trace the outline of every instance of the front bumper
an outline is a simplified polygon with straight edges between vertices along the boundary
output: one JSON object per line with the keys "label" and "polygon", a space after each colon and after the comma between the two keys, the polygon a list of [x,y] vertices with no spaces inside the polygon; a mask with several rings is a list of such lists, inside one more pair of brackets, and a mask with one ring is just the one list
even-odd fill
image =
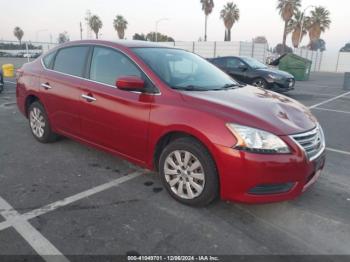
{"label": "front bumper", "polygon": [[325,163],[325,155],[324,151],[316,160],[310,162],[302,150],[296,146],[293,147],[293,153],[282,155],[255,154],[237,150],[223,146],[216,145],[216,153],[220,178],[221,199],[245,203],[265,203],[283,201],[289,200],[297,197],[316,181],[320,175]]}

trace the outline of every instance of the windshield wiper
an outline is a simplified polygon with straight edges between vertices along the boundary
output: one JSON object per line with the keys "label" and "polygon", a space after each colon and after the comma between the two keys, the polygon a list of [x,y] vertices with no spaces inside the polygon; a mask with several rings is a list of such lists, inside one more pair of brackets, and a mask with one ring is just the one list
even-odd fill
{"label": "windshield wiper", "polygon": [[199,87],[197,87],[193,85],[189,85],[187,86],[172,86],[172,88],[178,90],[193,91],[208,91]]}
{"label": "windshield wiper", "polygon": [[221,90],[234,89],[238,87],[242,87],[244,86],[238,83],[233,83],[235,84],[226,84],[223,86],[219,88],[215,89],[212,90]]}

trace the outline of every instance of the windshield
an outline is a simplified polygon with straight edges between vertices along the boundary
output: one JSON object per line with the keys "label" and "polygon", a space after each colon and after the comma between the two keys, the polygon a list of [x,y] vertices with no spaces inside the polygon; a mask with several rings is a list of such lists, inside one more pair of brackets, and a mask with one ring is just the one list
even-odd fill
{"label": "windshield", "polygon": [[243,57],[242,60],[248,64],[251,68],[256,69],[261,69],[266,68],[268,67],[264,64],[253,58],[245,57]]}
{"label": "windshield", "polygon": [[174,89],[199,91],[218,90],[232,88],[239,85],[232,78],[204,59],[192,53],[182,50],[167,48],[133,48],[133,51],[169,86]]}

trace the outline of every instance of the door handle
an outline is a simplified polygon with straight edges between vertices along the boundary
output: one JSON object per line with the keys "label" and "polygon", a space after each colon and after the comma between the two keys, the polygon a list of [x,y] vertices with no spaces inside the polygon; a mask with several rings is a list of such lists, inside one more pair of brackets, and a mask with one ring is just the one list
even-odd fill
{"label": "door handle", "polygon": [[41,86],[42,87],[47,90],[49,89],[53,89],[52,88],[48,83],[42,83]]}
{"label": "door handle", "polygon": [[85,99],[89,102],[97,101],[95,100],[97,99],[93,97],[88,95],[82,94],[81,97]]}

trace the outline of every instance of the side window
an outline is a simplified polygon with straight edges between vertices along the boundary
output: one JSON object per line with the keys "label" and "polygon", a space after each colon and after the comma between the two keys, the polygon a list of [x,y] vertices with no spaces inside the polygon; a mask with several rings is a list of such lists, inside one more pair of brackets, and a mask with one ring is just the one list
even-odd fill
{"label": "side window", "polygon": [[226,67],[226,58],[216,58],[218,59],[214,59],[214,64],[220,67]]}
{"label": "side window", "polygon": [[231,69],[237,69],[241,66],[244,66],[244,63],[237,59],[233,58],[229,58],[227,61],[227,67]]}
{"label": "side window", "polygon": [[70,47],[59,50],[55,60],[53,69],[56,71],[76,76],[83,77],[84,75],[85,68],[87,55],[88,53],[89,47],[85,46],[79,46],[75,47]]}
{"label": "side window", "polygon": [[143,77],[142,73],[132,61],[121,53],[111,49],[102,47],[95,47],[93,53],[91,64],[90,73],[90,79],[99,82],[114,86],[118,78],[122,76],[134,76]]}
{"label": "side window", "polygon": [[46,68],[51,69],[52,69],[53,64],[53,60],[55,56],[56,52],[52,52],[50,53],[45,56],[44,55],[43,62]]}

